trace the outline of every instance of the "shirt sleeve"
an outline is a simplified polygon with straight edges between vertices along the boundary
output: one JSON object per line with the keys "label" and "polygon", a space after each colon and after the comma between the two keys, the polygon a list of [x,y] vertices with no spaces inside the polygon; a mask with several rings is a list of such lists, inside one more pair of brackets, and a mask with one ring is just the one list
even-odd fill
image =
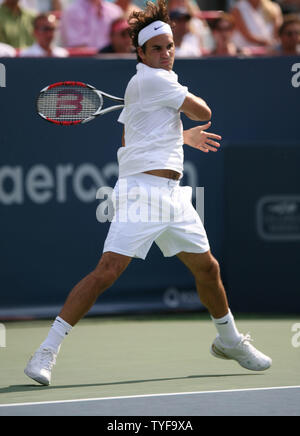
{"label": "shirt sleeve", "polygon": [[141,85],[141,104],[143,105],[143,109],[147,111],[152,111],[164,107],[171,108],[177,111],[181,107],[188,92],[188,88],[178,83],[176,75],[160,69],[154,76],[145,80]]}

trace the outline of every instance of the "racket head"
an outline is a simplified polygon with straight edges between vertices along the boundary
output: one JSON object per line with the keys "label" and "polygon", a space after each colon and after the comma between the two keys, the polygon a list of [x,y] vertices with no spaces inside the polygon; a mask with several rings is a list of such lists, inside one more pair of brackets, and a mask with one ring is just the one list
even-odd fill
{"label": "racket head", "polygon": [[55,124],[68,126],[69,125],[75,125],[92,120],[101,110],[103,106],[103,98],[100,92],[90,85],[75,81],[66,81],[52,84],[43,89],[38,96],[36,103],[38,114],[44,119]]}

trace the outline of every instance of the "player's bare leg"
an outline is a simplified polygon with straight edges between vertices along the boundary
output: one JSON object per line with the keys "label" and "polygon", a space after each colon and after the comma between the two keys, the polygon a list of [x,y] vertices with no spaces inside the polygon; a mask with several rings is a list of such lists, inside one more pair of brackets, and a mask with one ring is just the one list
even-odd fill
{"label": "player's bare leg", "polygon": [[132,258],[130,257],[111,252],[105,252],[102,256],[96,268],[88,275],[79,282],[73,289],[69,295],[59,315],[62,319],[72,326],[78,323],[94,304],[99,296],[115,282],[128,266]]}
{"label": "player's bare leg", "polygon": [[186,253],[182,252],[177,255],[180,260],[187,266],[194,276],[196,283],[198,293],[200,300],[214,318],[222,318],[227,314],[229,310],[226,293],[221,278],[219,265],[216,259],[212,255],[210,251],[206,253]]}
{"label": "player's bare leg", "polygon": [[57,355],[60,349],[61,344],[74,325],[85,315],[94,304],[99,296],[108,288],[112,285],[127,267],[131,261],[130,257],[124,256],[116,253],[109,252],[104,253],[96,268],[76,285],[70,293],[64,306],[59,315],[55,320],[46,339],[42,344],[28,363],[25,369],[25,374],[32,379],[43,385],[50,385],[52,370],[56,362]]}
{"label": "player's bare leg", "polygon": [[239,333],[232,315],[229,308],[226,293],[221,278],[219,264],[210,251],[204,254],[180,253],[177,256],[189,269],[195,277],[196,285],[199,298],[210,313],[213,321],[218,332],[218,336],[213,343],[211,349],[211,354],[215,357],[235,360],[244,368],[256,371],[261,371],[270,368],[272,361],[270,358],[259,351],[250,344],[251,339],[249,334],[245,336]]}

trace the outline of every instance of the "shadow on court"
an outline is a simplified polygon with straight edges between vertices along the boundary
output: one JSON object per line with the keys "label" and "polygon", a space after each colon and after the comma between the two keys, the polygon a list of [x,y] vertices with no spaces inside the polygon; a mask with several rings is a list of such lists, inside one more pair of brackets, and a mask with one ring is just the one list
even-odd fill
{"label": "shadow on court", "polygon": [[66,389],[79,388],[109,386],[144,383],[151,382],[160,382],[179,380],[186,380],[194,378],[204,378],[235,377],[239,377],[260,376],[264,374],[255,373],[243,374],[239,373],[237,374],[219,374],[197,375],[192,375],[183,377],[161,378],[152,379],[132,380],[114,382],[104,383],[81,384],[67,385],[48,386],[34,385],[11,385],[4,388],[0,388],[0,394],[22,392],[27,392],[45,389],[49,390]]}

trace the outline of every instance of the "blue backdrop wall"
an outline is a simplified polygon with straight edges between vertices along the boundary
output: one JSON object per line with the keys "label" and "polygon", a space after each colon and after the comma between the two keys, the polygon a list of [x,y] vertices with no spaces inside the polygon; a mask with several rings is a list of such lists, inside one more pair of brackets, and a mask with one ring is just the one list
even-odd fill
{"label": "blue backdrop wall", "polygon": [[[53,316],[64,301],[71,288],[96,265],[100,258],[109,223],[100,224],[96,219],[97,200],[96,192],[100,186],[113,186],[118,176],[116,153],[120,143],[122,127],[117,121],[118,113],[113,113],[85,125],[68,128],[51,125],[38,117],[35,110],[35,99],[40,89],[53,82],[64,80],[79,80],[116,95],[123,96],[128,81],[135,72],[136,61],[131,60],[75,59],[1,59],[6,76],[0,87],[1,110],[0,197],[0,317]],[[213,59],[176,61],[175,68],[181,83],[205,99],[213,109],[212,130],[224,136],[222,149],[217,153],[204,154],[185,146],[185,172],[183,183],[194,187],[205,187],[205,224],[213,252],[221,264],[222,274],[233,309],[241,311],[261,311],[294,312],[300,309],[300,283],[298,274],[300,239],[300,180],[299,169],[300,147],[299,103],[300,89],[300,65],[295,58],[266,58],[260,59]],[[138,311],[198,309],[202,308],[195,291],[193,277],[176,258],[165,259],[154,245],[146,261],[134,260],[119,281],[100,300],[90,313],[114,313]],[[185,118],[185,129],[196,124]]]}

